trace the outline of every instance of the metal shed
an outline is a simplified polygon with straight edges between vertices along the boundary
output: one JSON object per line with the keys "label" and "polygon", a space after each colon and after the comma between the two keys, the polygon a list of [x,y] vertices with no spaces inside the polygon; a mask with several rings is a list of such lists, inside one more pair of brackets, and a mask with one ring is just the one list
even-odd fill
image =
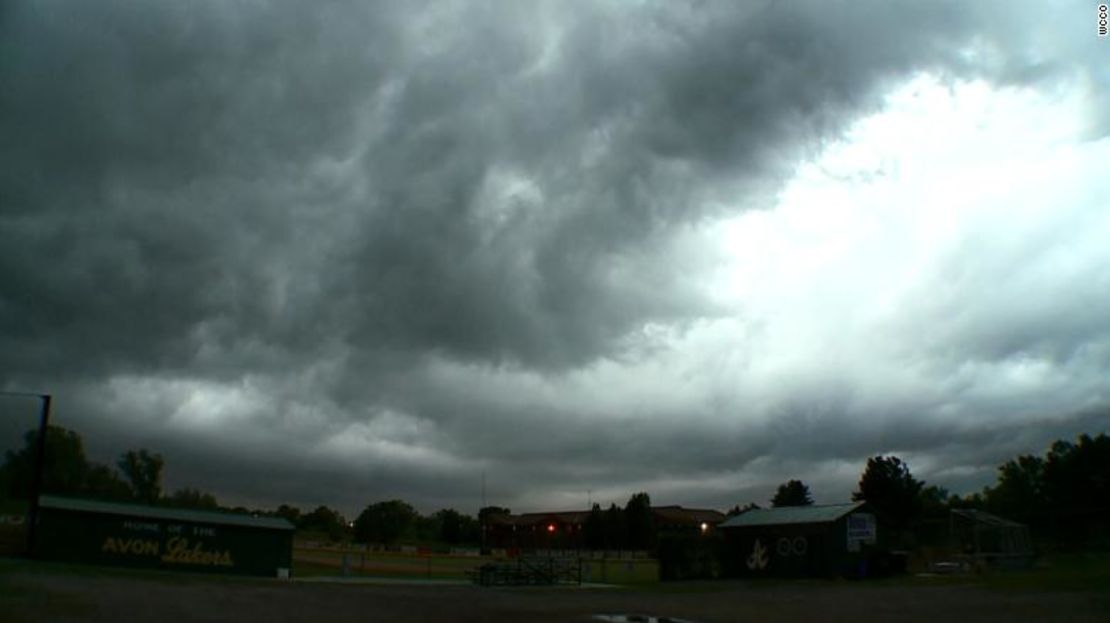
{"label": "metal shed", "polygon": [[1032,541],[1029,529],[1026,525],[976,509],[952,509],[950,513],[950,539],[958,549],[975,562],[991,566],[1010,567],[1026,567],[1032,564],[1034,556]]}
{"label": "metal shed", "polygon": [[844,504],[800,506],[750,510],[725,521],[719,527],[725,541],[723,566],[726,574],[751,577],[768,576],[796,576],[868,575],[874,571],[875,557],[879,547],[878,519],[864,502]]}
{"label": "metal shed", "polygon": [[47,496],[41,496],[39,504],[39,523],[31,553],[36,557],[53,560],[162,569],[278,577],[288,576],[291,565],[293,525],[283,519],[239,514],[156,507]]}

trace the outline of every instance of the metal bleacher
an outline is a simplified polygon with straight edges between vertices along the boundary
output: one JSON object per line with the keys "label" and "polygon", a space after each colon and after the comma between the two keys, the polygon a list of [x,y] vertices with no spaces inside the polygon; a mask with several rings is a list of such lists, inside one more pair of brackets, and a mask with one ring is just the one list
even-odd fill
{"label": "metal bleacher", "polygon": [[482,586],[510,586],[572,584],[581,584],[582,572],[581,561],[577,558],[543,557],[519,557],[509,561],[485,564],[473,570],[469,574],[474,582]]}

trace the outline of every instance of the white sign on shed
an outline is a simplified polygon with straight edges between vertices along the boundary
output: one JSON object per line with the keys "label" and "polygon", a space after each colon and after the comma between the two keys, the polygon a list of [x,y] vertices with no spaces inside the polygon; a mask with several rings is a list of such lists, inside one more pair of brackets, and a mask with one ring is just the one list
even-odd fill
{"label": "white sign on shed", "polygon": [[847,534],[847,550],[851,552],[859,552],[862,544],[872,544],[876,543],[876,523],[874,515],[867,513],[853,513],[846,518]]}

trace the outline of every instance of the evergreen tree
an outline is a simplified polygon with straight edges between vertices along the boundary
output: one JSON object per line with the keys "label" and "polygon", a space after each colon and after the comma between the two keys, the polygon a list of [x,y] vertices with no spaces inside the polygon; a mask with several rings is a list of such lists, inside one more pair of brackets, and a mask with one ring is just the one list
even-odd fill
{"label": "evergreen tree", "polygon": [[583,527],[583,537],[586,547],[592,550],[601,549],[605,547],[605,524],[603,514],[599,505],[594,503]]}
{"label": "evergreen tree", "polygon": [[605,547],[608,549],[623,549],[626,545],[627,540],[624,511],[614,503],[605,512],[603,516],[605,541]]}
{"label": "evergreen tree", "polygon": [[627,546],[632,549],[649,549],[653,547],[655,538],[654,516],[649,495],[644,492],[633,494],[625,506],[624,512]]}
{"label": "evergreen tree", "polygon": [[883,512],[894,528],[900,530],[908,528],[920,512],[921,503],[919,495],[924,485],[923,481],[914,479],[907,465],[895,456],[877,456],[868,459],[866,467],[859,482],[859,489],[853,493],[853,500],[864,500],[872,504]]}
{"label": "evergreen tree", "polygon": [[791,480],[779,486],[775,495],[771,502],[773,507],[804,506],[812,505],[813,501],[808,488],[804,483],[798,480]]}

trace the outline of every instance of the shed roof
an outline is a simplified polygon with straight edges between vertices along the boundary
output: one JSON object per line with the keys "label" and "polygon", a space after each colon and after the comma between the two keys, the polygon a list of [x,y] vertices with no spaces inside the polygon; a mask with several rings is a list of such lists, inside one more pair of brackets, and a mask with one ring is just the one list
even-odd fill
{"label": "shed roof", "polygon": [[43,495],[39,499],[39,508],[106,514],[164,520],[223,525],[229,525],[278,530],[293,530],[294,526],[284,518],[266,517],[256,517],[248,515],[222,512],[191,510],[99,501]]}
{"label": "shed roof", "polygon": [[817,505],[772,508],[768,509],[753,509],[731,518],[720,524],[719,528],[734,528],[756,526],[799,524],[828,523],[833,522],[863,506],[865,502],[854,502],[845,504]]}

